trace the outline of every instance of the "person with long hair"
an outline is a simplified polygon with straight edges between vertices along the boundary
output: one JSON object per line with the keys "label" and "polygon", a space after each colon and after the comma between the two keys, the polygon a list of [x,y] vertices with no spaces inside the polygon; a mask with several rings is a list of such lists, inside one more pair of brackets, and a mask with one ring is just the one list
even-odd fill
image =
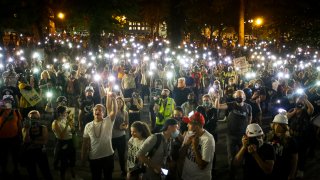
{"label": "person with long hair", "polygon": [[56,137],[57,141],[55,148],[54,159],[54,166],[56,170],[58,167],[59,161],[60,163],[60,176],[61,180],[67,179],[66,178],[66,170],[70,167],[72,179],[73,178],[75,178],[75,174],[73,168],[75,165],[76,152],[72,139],[72,131],[74,131],[74,125],[73,120],[68,118],[67,106],[58,106],[56,109],[57,116],[55,120],[53,121],[52,125],[52,129]]}
{"label": "person with long hair", "polygon": [[133,173],[133,170],[135,170],[138,168],[142,168],[142,164],[138,161],[137,154],[137,153],[140,149],[143,143],[151,134],[149,127],[146,123],[139,121],[137,121],[132,124],[130,128],[132,137],[129,139],[128,144],[127,164],[128,173],[127,174],[127,179],[129,180],[140,179],[141,177],[139,173]]}
{"label": "person with long hair", "polygon": [[126,175],[125,161],[126,139],[126,131],[128,128],[128,113],[125,109],[125,104],[123,98],[119,96],[119,97],[115,98],[118,105],[118,112],[117,112],[113,128],[112,135],[112,146],[115,152],[115,150],[117,150],[119,159],[120,167],[122,173],[121,175],[125,177]]}
{"label": "person with long hair", "polygon": [[296,141],[290,136],[289,128],[288,123],[288,119],[285,111],[284,110],[274,117],[271,126],[271,130],[267,137],[268,142],[270,142],[275,150],[276,158],[273,171],[271,176],[276,179],[295,179],[295,174],[297,169],[298,159],[298,150]]}

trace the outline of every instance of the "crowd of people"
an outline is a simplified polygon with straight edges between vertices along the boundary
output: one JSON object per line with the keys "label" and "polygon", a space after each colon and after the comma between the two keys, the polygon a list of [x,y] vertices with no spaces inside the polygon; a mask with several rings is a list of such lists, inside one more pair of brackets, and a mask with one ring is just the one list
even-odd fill
{"label": "crowd of people", "polygon": [[[312,153],[317,142],[318,128],[313,121],[320,113],[320,84],[317,66],[320,62],[317,52],[309,48],[305,49],[299,48],[295,52],[284,57],[271,53],[274,48],[270,43],[263,42],[252,47],[200,47],[191,43],[186,43],[176,48],[170,49],[168,40],[136,41],[133,37],[109,40],[105,48],[96,53],[90,52],[79,46],[70,44],[71,40],[61,36],[50,36],[43,47],[43,55],[32,53],[30,58],[25,58],[23,50],[17,47],[10,50],[0,49],[4,53],[2,75],[3,82],[0,88],[1,97],[0,124],[0,180],[9,178],[8,162],[10,155],[14,169],[13,175],[19,177],[19,168],[25,167],[31,180],[38,179],[37,166],[45,179],[53,179],[47,155],[48,134],[53,131],[56,140],[52,167],[60,173],[60,179],[68,179],[68,171],[73,179],[78,178],[74,169],[76,161],[89,162],[92,180],[111,179],[114,168],[114,153],[117,152],[122,177],[128,179],[220,179],[215,173],[216,161],[216,144],[219,140],[218,127],[218,120],[224,119],[227,124],[227,149],[230,179],[236,179],[237,171],[243,166],[243,179],[290,179],[303,178],[308,154]],[[267,133],[265,126],[268,118],[272,118],[271,130]],[[144,119],[142,113],[145,106],[149,107],[148,119]],[[49,115],[51,126],[47,126],[43,123],[45,115]],[[76,155],[77,150],[82,152],[79,160]],[[81,134],[81,141],[77,140]]]}

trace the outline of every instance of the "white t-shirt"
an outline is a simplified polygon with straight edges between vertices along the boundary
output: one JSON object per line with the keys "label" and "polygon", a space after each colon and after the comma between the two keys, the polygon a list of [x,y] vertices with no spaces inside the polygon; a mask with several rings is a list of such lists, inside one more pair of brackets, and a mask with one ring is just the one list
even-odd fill
{"label": "white t-shirt", "polygon": [[140,140],[137,138],[135,138],[131,137],[128,142],[128,146],[127,161],[127,166],[128,170],[134,167],[137,161],[137,153],[140,149],[142,146],[142,145],[145,140],[145,139]]}
{"label": "white t-shirt", "polygon": [[89,159],[97,159],[105,157],[112,155],[114,151],[112,147],[112,132],[114,121],[110,121],[112,120],[108,117],[104,118],[102,121],[97,123],[93,121],[89,122],[85,127],[83,137],[86,138],[90,138],[90,148]]}
{"label": "white t-shirt", "polygon": [[213,137],[210,133],[205,130],[205,132],[199,139],[199,144],[198,148],[204,161],[208,162],[208,164],[205,168],[205,169],[201,170],[195,161],[195,155],[192,150],[190,145],[187,151],[187,156],[186,156],[183,168],[182,177],[183,180],[196,180],[194,179],[210,180],[211,178],[212,163],[213,161],[215,150],[215,142]]}

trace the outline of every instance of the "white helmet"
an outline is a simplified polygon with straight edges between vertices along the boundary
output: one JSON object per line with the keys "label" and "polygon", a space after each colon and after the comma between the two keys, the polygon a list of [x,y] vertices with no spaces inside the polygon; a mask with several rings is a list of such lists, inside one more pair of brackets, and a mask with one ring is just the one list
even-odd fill
{"label": "white helmet", "polygon": [[284,110],[281,111],[279,111],[279,114],[275,116],[272,122],[275,123],[284,124],[288,125],[288,119],[286,114],[288,113]]}
{"label": "white helmet", "polygon": [[264,135],[262,128],[257,124],[255,123],[251,123],[253,124],[249,124],[246,129],[246,136],[249,137],[257,137],[263,135]]}

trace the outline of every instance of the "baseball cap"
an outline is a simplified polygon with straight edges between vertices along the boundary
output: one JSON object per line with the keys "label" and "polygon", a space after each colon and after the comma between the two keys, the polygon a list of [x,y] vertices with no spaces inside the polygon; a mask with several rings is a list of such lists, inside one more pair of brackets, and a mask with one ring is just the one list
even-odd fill
{"label": "baseball cap", "polygon": [[178,123],[178,121],[174,119],[170,118],[171,119],[167,119],[164,124],[161,130],[162,131],[166,131],[168,127],[168,126],[173,125],[177,125]]}
{"label": "baseball cap", "polygon": [[201,124],[203,126],[205,123],[205,119],[203,115],[199,112],[194,112],[194,113],[193,115],[189,117],[189,121],[185,122],[188,123]]}

